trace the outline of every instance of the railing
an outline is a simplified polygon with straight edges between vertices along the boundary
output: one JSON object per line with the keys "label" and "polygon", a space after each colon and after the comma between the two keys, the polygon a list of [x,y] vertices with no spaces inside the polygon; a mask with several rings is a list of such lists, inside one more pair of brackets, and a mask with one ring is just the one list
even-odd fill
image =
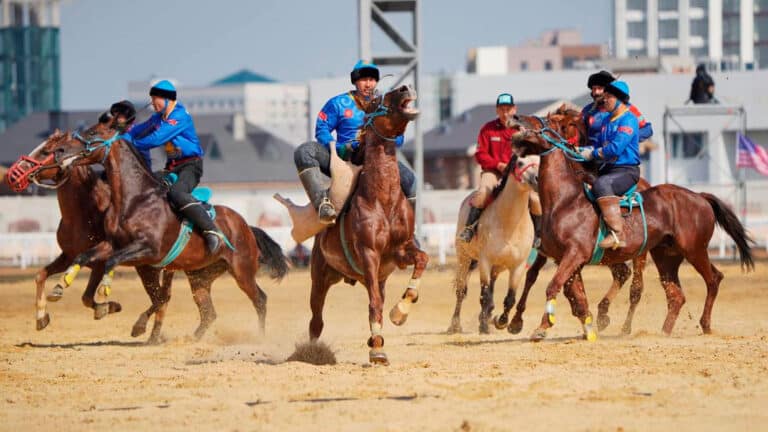
{"label": "railing", "polygon": [[[52,261],[60,252],[55,233],[0,233],[0,265],[26,268],[32,266],[43,266]],[[437,260],[437,264],[443,265],[447,262],[447,258],[455,255],[454,241],[456,225],[449,223],[437,223],[435,224],[425,224],[423,228],[423,236],[420,240],[422,248]],[[709,246],[713,253],[713,257],[724,259],[733,257],[735,252],[733,240],[718,226],[711,240]],[[754,219],[748,220],[748,227],[757,242],[758,247],[763,248],[768,252],[768,218]],[[290,234],[290,227],[269,227],[264,229],[283,249],[286,254],[295,246]],[[304,245],[311,248],[311,240]]]}

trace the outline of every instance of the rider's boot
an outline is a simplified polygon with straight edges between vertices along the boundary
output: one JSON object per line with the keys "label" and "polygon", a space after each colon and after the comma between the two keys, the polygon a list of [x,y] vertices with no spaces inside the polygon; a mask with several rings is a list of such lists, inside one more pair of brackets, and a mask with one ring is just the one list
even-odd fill
{"label": "rider's boot", "polygon": [[[408,197],[407,200],[414,212],[416,211],[416,197]],[[415,236],[414,239],[417,248],[421,248],[420,242],[417,236]]]}
{"label": "rider's boot", "polygon": [[222,235],[206,210],[200,203],[195,202],[188,204],[179,211],[196,226],[203,234],[208,251],[212,254],[214,254],[219,250],[221,243]]}
{"label": "rider's boot", "polygon": [[312,167],[306,169],[299,173],[300,180],[312,204],[317,211],[321,223],[326,224],[334,224],[337,214],[336,210],[333,205],[328,196],[328,191],[324,186],[326,177],[321,171],[319,167]]}
{"label": "rider's boot", "polygon": [[475,207],[470,204],[470,209],[469,214],[467,218],[466,224],[464,228],[458,237],[465,242],[470,242],[474,236],[477,223],[479,219],[483,209]]}
{"label": "rider's boot", "polygon": [[531,214],[534,230],[534,239],[532,247],[538,249],[541,244],[541,227],[542,215],[536,215],[532,213]]}
{"label": "rider's boot", "polygon": [[623,221],[619,204],[621,198],[617,196],[605,196],[597,199],[598,205],[603,215],[605,222],[611,230],[611,235],[605,237],[599,244],[600,247],[606,249],[618,249],[627,245],[620,237],[623,226]]}

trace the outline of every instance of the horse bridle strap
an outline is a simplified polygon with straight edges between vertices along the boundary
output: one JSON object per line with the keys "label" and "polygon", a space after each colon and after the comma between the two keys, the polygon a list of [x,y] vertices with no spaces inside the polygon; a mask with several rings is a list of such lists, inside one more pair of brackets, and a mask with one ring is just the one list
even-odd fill
{"label": "horse bridle strap", "polygon": [[[540,156],[545,156],[557,150],[562,150],[569,159],[578,162],[587,162],[587,160],[579,153],[568,147],[569,141],[564,138],[556,131],[548,126],[548,122],[544,119],[537,116],[533,116],[542,124],[543,128],[535,132],[548,142],[553,145],[553,147],[541,153]],[[552,137],[553,134],[556,138],[556,139]]]}
{"label": "horse bridle strap", "polygon": [[397,137],[396,136],[391,138],[382,135],[376,128],[373,120],[377,117],[383,116],[389,114],[390,108],[382,103],[380,103],[375,111],[369,114],[365,114],[365,122],[362,128],[363,130],[370,126],[373,131],[379,138],[389,141],[396,141]]}
{"label": "horse bridle strap", "polygon": [[101,162],[103,165],[107,158],[114,142],[120,139],[120,132],[116,131],[114,135],[110,138],[106,139],[99,137],[92,140],[88,140],[83,137],[77,132],[73,133],[73,137],[85,145],[85,149],[83,153],[86,156],[101,148],[105,148],[105,152]]}

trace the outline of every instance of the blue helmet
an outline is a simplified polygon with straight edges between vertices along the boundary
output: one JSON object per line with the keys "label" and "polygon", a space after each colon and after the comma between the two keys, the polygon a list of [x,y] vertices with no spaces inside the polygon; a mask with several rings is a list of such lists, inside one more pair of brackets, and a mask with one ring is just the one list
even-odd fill
{"label": "blue helmet", "polygon": [[605,91],[615,96],[624,103],[628,103],[630,98],[629,88],[626,82],[619,80],[615,80],[607,85],[605,88]]}
{"label": "blue helmet", "polygon": [[371,62],[367,62],[363,60],[359,60],[354,66],[350,75],[353,85],[359,78],[369,77],[374,79],[378,82],[380,79],[380,73],[377,65]]}
{"label": "blue helmet", "polygon": [[175,86],[168,80],[161,80],[151,87],[150,92],[149,91],[150,96],[156,96],[172,100],[176,100],[177,95]]}

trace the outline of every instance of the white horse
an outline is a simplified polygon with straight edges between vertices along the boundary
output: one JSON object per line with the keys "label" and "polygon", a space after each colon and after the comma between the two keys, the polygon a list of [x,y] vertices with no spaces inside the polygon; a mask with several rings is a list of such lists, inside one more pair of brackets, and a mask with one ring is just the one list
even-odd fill
{"label": "white horse", "polygon": [[[481,311],[479,317],[479,333],[488,333],[488,322],[494,307],[493,300],[493,291],[495,282],[499,274],[505,270],[509,270],[508,288],[513,300],[516,291],[522,288],[534,237],[534,228],[529,212],[529,196],[536,186],[538,171],[538,155],[525,158],[512,157],[506,178],[502,179],[503,188],[494,191],[495,199],[484,210],[476,227],[477,233],[469,243],[456,238],[457,267],[454,280],[457,299],[455,310],[448,333],[461,332],[460,315],[461,304],[467,293],[467,280],[473,261],[477,261],[481,284]],[[469,211],[470,194],[462,203],[459,214],[456,235],[462,231]]]}

